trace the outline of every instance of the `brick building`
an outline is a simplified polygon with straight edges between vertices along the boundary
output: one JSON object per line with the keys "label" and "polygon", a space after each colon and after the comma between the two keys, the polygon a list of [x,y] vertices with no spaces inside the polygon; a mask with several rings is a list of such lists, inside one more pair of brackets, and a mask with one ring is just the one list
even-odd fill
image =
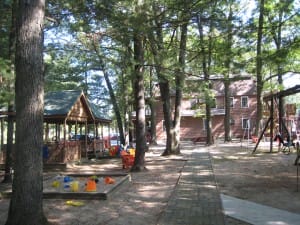
{"label": "brick building", "polygon": [[[250,124],[250,128],[249,132],[253,131],[253,127],[255,123],[256,111],[256,86],[254,80],[250,79],[250,80],[233,81],[230,86],[230,99],[231,107],[230,111],[231,119],[231,136],[234,138],[246,137],[248,133],[247,128]],[[182,101],[181,133],[181,140],[192,140],[193,138],[206,137],[205,118],[205,111],[194,107],[199,103],[203,102],[203,99],[187,97],[184,97]],[[212,133],[215,138],[224,137],[224,125],[225,109],[224,86],[223,82],[215,81],[213,84],[214,95],[215,99],[214,98],[215,104],[211,109],[212,119],[211,118],[212,126]],[[163,111],[161,102],[158,102],[156,106],[156,125],[157,141],[166,140],[166,135],[164,129],[164,124]],[[174,101],[172,99],[172,105],[174,105]]]}

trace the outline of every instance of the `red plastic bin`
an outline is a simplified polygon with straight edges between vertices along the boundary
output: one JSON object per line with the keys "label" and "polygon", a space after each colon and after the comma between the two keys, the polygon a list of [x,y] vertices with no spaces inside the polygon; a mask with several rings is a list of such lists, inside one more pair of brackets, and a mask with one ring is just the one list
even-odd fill
{"label": "red plastic bin", "polygon": [[127,154],[129,155],[123,155],[121,156],[122,158],[123,169],[128,168],[132,166],[134,162],[134,156],[132,155]]}

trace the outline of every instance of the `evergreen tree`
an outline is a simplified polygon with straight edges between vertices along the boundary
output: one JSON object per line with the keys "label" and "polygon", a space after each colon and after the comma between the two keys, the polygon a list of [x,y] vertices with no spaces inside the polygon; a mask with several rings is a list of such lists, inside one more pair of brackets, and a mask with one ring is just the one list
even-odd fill
{"label": "evergreen tree", "polygon": [[17,13],[16,34],[16,116],[16,142],[15,146],[18,151],[15,155],[14,179],[12,186],[12,195],[6,225],[39,225],[48,224],[47,220],[43,212],[43,163],[42,159],[43,133],[43,110],[44,106],[43,101],[44,96],[43,81],[43,30],[45,1],[41,0],[37,0],[27,1],[19,0]]}

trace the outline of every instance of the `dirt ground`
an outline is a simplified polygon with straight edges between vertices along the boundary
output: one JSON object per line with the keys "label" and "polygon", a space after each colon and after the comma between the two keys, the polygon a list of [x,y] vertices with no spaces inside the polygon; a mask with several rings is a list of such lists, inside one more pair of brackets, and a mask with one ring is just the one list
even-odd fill
{"label": "dirt ground", "polygon": [[[123,185],[114,192],[108,200],[83,200],[69,199],[83,204],[80,206],[74,206],[68,205],[66,200],[62,199],[45,199],[43,203],[44,207],[44,212],[49,221],[53,224],[58,225],[156,225],[160,215],[167,203],[176,184],[186,160],[182,156],[160,157],[164,147],[158,147],[148,152],[146,157],[147,163],[147,171],[140,172],[131,174],[131,181]],[[123,172],[121,159],[100,160],[101,163],[90,162],[79,165],[68,165],[68,172],[79,172],[83,173],[102,172],[114,173]],[[9,203],[9,199],[2,199],[0,194],[0,225],[4,225],[6,220]]]}
{"label": "dirt ground", "polygon": [[[131,174],[131,182],[121,186],[108,200],[74,200],[84,204],[81,206],[71,206],[66,204],[66,200],[58,199],[44,199],[44,211],[49,221],[55,224],[68,225],[156,225],[158,220],[168,201],[179,177],[181,170],[185,164],[186,160],[185,155],[195,147],[204,147],[189,144],[184,147],[183,154],[178,156],[162,157],[163,146],[152,147],[146,154],[147,167],[148,171]],[[300,214],[300,189],[297,193],[297,181],[296,183],[297,167],[293,165],[296,157],[295,151],[289,154],[285,154],[277,151],[277,146],[274,150],[274,153],[269,153],[268,145],[257,148],[255,155],[251,154],[253,149],[253,144],[242,143],[236,143],[224,144],[220,142],[213,146],[209,147],[211,153],[214,172],[219,188],[220,192],[225,194],[286,210]],[[95,163],[68,166],[68,171],[90,171],[101,172],[105,171],[114,172],[119,172],[123,171],[120,158],[95,164]],[[7,212],[9,204],[9,200],[0,198],[0,225],[4,225],[7,217]],[[228,218],[227,225],[236,225],[245,224]]]}
{"label": "dirt ground", "polygon": [[[261,143],[253,155],[254,144],[240,143],[233,143],[231,144],[219,144],[215,147],[210,148],[215,176],[221,193],[239,198],[248,200],[281,209],[300,214],[300,180],[299,183],[299,189],[297,192],[297,168],[294,164],[296,157],[296,150],[291,148],[291,154],[286,154],[278,151],[278,147],[274,145],[273,148],[273,153],[270,153],[270,147],[269,143]],[[299,175],[300,173],[300,164],[299,166]]]}

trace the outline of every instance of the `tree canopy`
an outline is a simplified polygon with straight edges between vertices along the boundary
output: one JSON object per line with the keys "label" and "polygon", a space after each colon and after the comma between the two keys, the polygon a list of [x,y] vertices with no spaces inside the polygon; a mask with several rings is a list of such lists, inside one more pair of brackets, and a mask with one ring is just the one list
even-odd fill
{"label": "tree canopy", "polygon": [[[147,103],[153,109],[157,96],[154,92],[155,87],[159,87],[160,97],[163,104],[163,111],[167,141],[164,154],[180,154],[180,136],[181,102],[184,94],[197,93],[205,102],[203,116],[206,122],[207,144],[212,144],[211,116],[210,107],[213,103],[212,82],[216,79],[225,83],[225,107],[226,115],[224,119],[225,141],[230,140],[230,115],[229,88],[230,82],[236,79],[246,79],[244,75],[251,76],[256,80],[257,90],[257,106],[256,133],[258,129],[262,113],[261,99],[265,91],[282,90],[284,74],[288,73],[299,77],[300,65],[300,31],[299,0],[157,0],[50,0],[46,1],[2,0],[0,6],[0,108],[5,107],[12,112],[16,105],[16,147],[19,151],[15,158],[15,177],[13,185],[13,195],[6,224],[48,224],[42,209],[42,179],[43,99],[44,90],[49,91],[68,89],[82,89],[104,112],[114,116],[122,144],[126,144],[125,134],[135,129],[136,147],[136,155],[133,170],[139,171],[145,168],[146,134],[146,113]],[[13,138],[13,118],[8,117],[7,129],[9,130],[7,152],[9,156]],[[201,81],[188,84],[186,78],[196,78]],[[32,135],[24,135],[28,130],[30,126]],[[131,117],[135,111],[135,125]],[[155,121],[153,111],[151,121]],[[281,98],[279,104],[284,105]],[[170,101],[174,97],[174,104]]]}
{"label": "tree canopy", "polygon": [[[134,39],[136,30],[143,38],[144,61],[143,66],[144,74],[145,96],[151,96],[152,83],[156,83],[169,93],[173,90],[180,90],[182,84],[185,93],[192,88],[186,88],[185,79],[192,76],[203,79],[194,91],[206,93],[207,99],[206,105],[209,105],[213,96],[210,90],[211,77],[217,75],[227,82],[230,77],[237,75],[250,75],[257,80],[263,91],[282,89],[282,75],[288,72],[299,73],[299,0],[293,0],[285,1],[263,0],[265,10],[261,11],[262,1],[227,0],[217,1],[202,0],[198,1],[174,0],[152,1],[148,0],[138,1],[100,1],[90,0],[86,1],[48,0],[46,6],[44,50],[45,69],[45,91],[65,89],[83,89],[89,96],[95,102],[103,108],[103,112],[110,112],[115,116],[123,143],[124,135],[132,125],[129,117],[135,109],[133,96],[134,90],[133,84],[135,59],[134,54]],[[1,31],[0,76],[1,93],[0,101],[2,105],[9,99],[14,98],[10,88],[15,80],[10,72],[9,43],[13,0],[1,1]],[[257,56],[258,28],[261,33],[261,50]],[[186,26],[186,48],[182,43],[183,26]],[[175,115],[170,116],[170,128],[174,126]],[[258,65],[262,64],[261,72],[257,73]],[[259,18],[260,12],[263,17],[259,27]],[[208,119],[210,114],[205,114]],[[224,122],[229,121],[229,116]],[[225,133],[230,133],[228,128]],[[168,85],[167,89],[162,85]]]}

